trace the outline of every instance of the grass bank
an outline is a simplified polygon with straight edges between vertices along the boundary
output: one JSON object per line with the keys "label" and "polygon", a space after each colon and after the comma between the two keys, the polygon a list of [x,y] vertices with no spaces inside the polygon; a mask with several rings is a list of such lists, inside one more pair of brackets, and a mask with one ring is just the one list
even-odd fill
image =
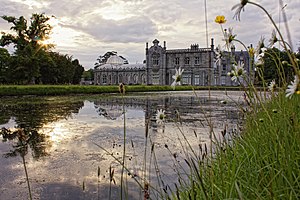
{"label": "grass bank", "polygon": [[294,96],[292,99],[289,99],[282,95],[265,104],[266,110],[253,114],[248,114],[241,136],[236,138],[231,145],[227,145],[221,148],[217,148],[217,152],[215,158],[210,162],[204,164],[200,161],[193,158],[189,158],[192,174],[190,177],[189,184],[185,185],[183,190],[174,195],[174,199],[300,199],[300,100],[299,95]]}
{"label": "grass bank", "polygon": [[[37,95],[41,96],[48,95],[62,95],[83,94],[96,94],[115,93],[119,92],[118,90],[118,86],[101,86],[91,85],[87,86],[79,85],[0,85],[0,96],[12,96],[33,95]],[[131,85],[126,87],[126,92],[141,92],[164,91],[173,91],[173,88],[170,86],[157,86],[151,85],[153,86],[139,85]],[[188,90],[192,90],[193,88],[197,90],[207,90],[209,87],[199,86],[194,87],[190,86],[177,86],[176,91]],[[238,90],[238,87],[210,87],[211,90]]]}

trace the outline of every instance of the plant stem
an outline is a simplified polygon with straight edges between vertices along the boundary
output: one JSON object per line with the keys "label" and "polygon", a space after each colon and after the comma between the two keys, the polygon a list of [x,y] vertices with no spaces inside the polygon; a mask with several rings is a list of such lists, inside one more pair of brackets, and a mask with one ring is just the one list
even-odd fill
{"label": "plant stem", "polygon": [[121,200],[123,199],[123,180],[124,168],[125,164],[126,148],[126,122],[125,109],[124,100],[124,96],[122,93],[123,114],[124,119],[123,122],[124,122],[123,125],[123,137],[124,135],[123,142],[123,154],[122,163],[121,180]]}
{"label": "plant stem", "polygon": [[26,166],[25,160],[25,156],[24,155],[20,156],[22,157],[24,169],[25,171],[26,178],[28,189],[29,195],[29,199],[32,200],[32,196],[30,187],[29,178]]}

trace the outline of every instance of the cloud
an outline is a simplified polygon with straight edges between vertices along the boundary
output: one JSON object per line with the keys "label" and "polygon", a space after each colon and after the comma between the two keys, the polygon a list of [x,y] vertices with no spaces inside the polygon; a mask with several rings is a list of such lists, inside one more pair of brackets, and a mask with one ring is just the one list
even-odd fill
{"label": "cloud", "polygon": [[[151,43],[156,38],[162,41],[167,41],[167,48],[187,48],[193,43],[197,43],[202,47],[206,47],[206,31],[204,1],[194,0],[183,1],[179,0],[103,0],[99,1],[89,0],[75,0],[71,1],[63,0],[9,0],[1,2],[0,12],[6,15],[30,17],[32,13],[43,13],[56,16],[59,21],[58,33],[55,37],[57,42],[56,50],[71,55],[78,59],[88,68],[92,67],[98,56],[103,54],[107,51],[116,51],[124,56],[131,62],[142,62],[145,57],[145,42]],[[244,42],[246,46],[253,44],[255,47],[262,35],[268,40],[274,27],[264,12],[259,8],[249,4],[245,6],[244,10],[241,14],[241,21],[237,21],[233,19],[234,11],[231,10],[232,6],[240,2],[238,0],[207,0],[208,40],[210,44],[210,37],[215,38],[215,44],[224,44],[223,37],[220,26],[214,22],[215,16],[220,15],[224,15],[227,19],[227,23],[222,26],[226,28],[232,27],[238,39]],[[292,0],[283,0],[287,5],[284,9],[286,15],[286,23],[280,14],[280,8],[277,2],[271,2],[268,0],[255,0],[255,2],[264,6],[270,13],[277,25],[280,17],[280,29],[286,37],[285,23],[289,24],[289,29],[294,49],[299,46],[300,30],[299,23],[300,17],[298,12],[300,7],[298,1]],[[5,21],[0,19],[0,30],[8,30],[10,26]],[[237,44],[237,50],[243,47]]]}

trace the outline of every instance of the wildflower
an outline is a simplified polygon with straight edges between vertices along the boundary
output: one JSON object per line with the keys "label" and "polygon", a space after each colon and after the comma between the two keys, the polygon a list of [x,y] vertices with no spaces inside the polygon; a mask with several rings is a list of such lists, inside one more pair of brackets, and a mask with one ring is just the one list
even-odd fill
{"label": "wildflower", "polygon": [[278,110],[277,109],[273,109],[272,112],[274,113],[278,113]]}
{"label": "wildflower", "polygon": [[240,3],[233,6],[231,10],[237,9],[236,10],[236,11],[234,15],[234,19],[235,18],[239,20],[240,20],[240,14],[243,8],[243,12],[244,11],[244,7],[248,2],[248,0],[241,0],[241,1]]}
{"label": "wildflower", "polygon": [[264,63],[264,58],[263,60],[264,55],[267,50],[267,48],[265,48],[264,42],[264,38],[260,38],[262,39],[260,40],[256,49],[255,52],[257,55],[257,60],[255,64],[258,66],[263,65]]}
{"label": "wildflower", "polygon": [[276,83],[274,79],[270,82],[270,83],[268,87],[269,91],[274,92],[274,91],[276,87]]}
{"label": "wildflower", "polygon": [[223,15],[219,16],[216,16],[215,22],[219,24],[222,24],[226,22],[227,21]]}
{"label": "wildflower", "polygon": [[259,68],[263,66],[264,64],[264,60],[261,58],[259,58],[255,63],[255,65]]}
{"label": "wildflower", "polygon": [[291,81],[291,85],[288,85],[288,88],[286,90],[286,97],[287,97],[291,98],[293,94],[300,94],[299,85],[299,76],[297,75],[295,75],[295,77],[294,81]]}
{"label": "wildflower", "polygon": [[224,35],[225,39],[227,45],[232,44],[232,43],[234,40],[236,36],[237,35],[233,35],[233,28],[229,28],[228,31],[228,33],[226,29],[223,31],[225,31]]}
{"label": "wildflower", "polygon": [[221,47],[219,44],[215,51],[215,55],[216,61],[215,60],[216,65],[220,66],[218,65],[220,65],[222,61],[222,56]]}
{"label": "wildflower", "polygon": [[157,109],[156,117],[156,121],[158,124],[162,124],[165,120],[166,115],[165,117],[165,111],[161,109],[159,109],[158,111]]}
{"label": "wildflower", "polygon": [[260,41],[258,43],[257,47],[255,51],[257,55],[258,55],[262,53],[266,50],[264,43],[265,38],[261,37]]}
{"label": "wildflower", "polygon": [[230,76],[231,76],[231,80],[236,82],[238,79],[240,77],[244,75],[245,75],[246,72],[244,68],[242,67],[244,67],[244,63],[243,62],[239,62],[238,65],[233,64],[235,65],[233,65],[233,70],[230,70],[232,71],[226,74]]}
{"label": "wildflower", "polygon": [[125,93],[125,87],[123,83],[120,83],[119,86],[119,91],[123,96]]}
{"label": "wildflower", "polygon": [[249,47],[248,51],[251,58],[253,58],[255,54],[255,50],[252,46],[251,44],[251,47]]}
{"label": "wildflower", "polygon": [[271,48],[278,40],[277,36],[276,38],[276,33],[274,29],[272,32],[272,35],[270,41],[269,39],[270,45]]}
{"label": "wildflower", "polygon": [[178,83],[178,85],[181,85],[181,82],[182,74],[184,70],[183,68],[182,70],[179,66],[179,69],[175,69],[176,71],[175,75],[174,75],[171,77],[175,80],[174,81],[171,85],[175,91],[175,87]]}

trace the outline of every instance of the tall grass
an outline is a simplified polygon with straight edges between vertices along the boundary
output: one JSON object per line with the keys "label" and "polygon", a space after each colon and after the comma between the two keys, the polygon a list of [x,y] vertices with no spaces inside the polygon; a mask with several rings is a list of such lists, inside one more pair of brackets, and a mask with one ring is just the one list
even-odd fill
{"label": "tall grass", "polygon": [[[181,190],[180,195],[174,196],[177,199],[300,199],[300,114],[299,97],[289,100],[283,95],[281,95],[266,104],[267,114],[264,110],[253,115],[248,114],[244,125],[244,129],[241,136],[234,139],[233,143],[217,148],[214,157],[204,165],[202,162],[191,163],[191,166],[196,165],[196,167],[191,167],[192,175],[191,173],[189,184],[182,187],[186,189]],[[189,160],[196,160],[193,157]]]}
{"label": "tall grass", "polygon": [[[276,65],[283,87],[278,93],[274,92],[275,83],[268,85],[261,75],[264,87],[263,94],[260,93],[250,80],[244,72],[243,66],[233,62],[233,68],[229,75],[240,84],[245,92],[245,99],[249,106],[247,110],[243,109],[246,118],[242,129],[237,137],[232,137],[228,140],[228,134],[225,129],[222,135],[227,136],[222,142],[214,140],[214,153],[210,156],[206,157],[205,161],[196,157],[191,152],[187,156],[187,161],[191,172],[188,178],[188,182],[181,185],[173,195],[173,199],[300,199],[300,104],[299,62],[291,50],[292,44],[288,44],[283,37],[268,11],[258,4],[247,0],[241,0],[241,2],[232,8],[236,10],[235,18],[240,19],[241,12],[247,4],[254,5],[263,11],[270,20],[279,36],[279,40],[274,34],[270,40],[278,42],[287,53],[290,61],[283,61],[279,59]],[[288,81],[284,74],[282,66],[284,62],[288,63],[294,72],[294,81],[289,85],[287,90],[284,90]],[[231,45],[232,40],[241,43],[243,42],[235,39],[236,35],[226,33],[224,36],[227,46]],[[259,54],[257,59],[263,64],[262,48],[265,47],[262,40],[256,53]],[[226,22],[224,18],[218,17],[215,22],[222,24]],[[240,81],[240,77],[244,79],[249,87],[244,89],[244,83]],[[255,49],[251,48],[249,52],[251,59],[254,61],[254,53],[250,54]],[[257,68],[260,76],[260,68]],[[267,89],[271,90],[268,94]],[[188,151],[192,152],[193,148]]]}

